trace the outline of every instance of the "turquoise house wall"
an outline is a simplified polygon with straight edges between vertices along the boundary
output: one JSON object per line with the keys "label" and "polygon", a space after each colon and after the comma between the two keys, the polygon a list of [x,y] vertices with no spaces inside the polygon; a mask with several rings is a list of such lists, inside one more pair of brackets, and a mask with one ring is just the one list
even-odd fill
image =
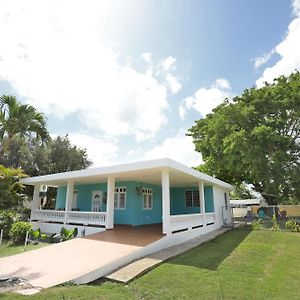
{"label": "turquoise house wall", "polygon": [[[154,185],[138,182],[129,182],[116,182],[116,187],[126,187],[126,209],[114,209],[114,224],[129,224],[134,226],[139,225],[161,223],[162,221],[162,200],[161,187]],[[77,206],[80,211],[91,211],[91,207],[92,191],[101,190],[105,193],[107,192],[107,186],[105,182],[97,184],[75,185],[74,188],[78,191]],[[140,187],[151,188],[153,192],[153,208],[150,210],[143,210],[143,199],[142,194],[137,192],[136,187]],[[65,209],[66,190],[66,186],[62,187],[58,187],[57,192],[56,205],[56,209]],[[104,203],[100,210],[106,211],[106,206]]]}
{"label": "turquoise house wall", "polygon": [[[184,214],[188,214],[199,213],[200,209],[199,207],[186,207],[185,204],[185,191],[190,190],[198,190],[198,188],[196,187],[187,187],[183,188],[170,188],[171,215]],[[208,212],[214,212],[214,201],[213,190],[212,186],[204,186],[205,211]]]}
{"label": "turquoise house wall", "polygon": [[[139,225],[161,223],[162,221],[162,191],[160,186],[137,182],[129,181],[131,182],[116,182],[116,187],[126,187],[126,209],[115,209],[114,214],[114,224],[127,224],[135,226]],[[199,213],[200,209],[199,207],[185,207],[185,190],[197,190],[196,186],[189,188],[170,188],[170,199],[171,207],[170,211],[171,215]],[[97,184],[75,185],[74,189],[78,191],[77,205],[80,211],[91,211],[91,206],[92,192],[98,190],[102,190],[103,194],[107,192],[107,186],[105,182]],[[144,210],[142,193],[137,192],[137,187],[151,188],[153,192],[153,206],[152,210]],[[204,191],[206,212],[214,212],[214,199],[212,186],[205,186]],[[57,189],[56,209],[65,209],[66,189],[66,185]],[[103,203],[101,210],[106,212],[106,204]]]}

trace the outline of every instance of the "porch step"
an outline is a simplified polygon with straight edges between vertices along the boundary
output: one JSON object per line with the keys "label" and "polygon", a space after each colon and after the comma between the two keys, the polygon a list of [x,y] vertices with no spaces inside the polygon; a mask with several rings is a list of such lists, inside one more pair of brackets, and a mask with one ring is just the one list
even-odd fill
{"label": "porch step", "polygon": [[121,268],[116,271],[105,276],[105,278],[111,280],[123,283],[127,283],[135,278],[144,274],[155,267],[167,260],[171,258],[212,240],[224,233],[230,230],[230,228],[223,228],[213,231],[201,236],[178,245],[173,246],[157,252],[133,262],[126,266]]}

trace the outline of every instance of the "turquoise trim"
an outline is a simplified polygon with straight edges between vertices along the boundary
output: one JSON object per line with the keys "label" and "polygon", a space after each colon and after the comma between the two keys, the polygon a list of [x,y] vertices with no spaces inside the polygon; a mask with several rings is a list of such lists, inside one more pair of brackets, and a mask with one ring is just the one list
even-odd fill
{"label": "turquoise trim", "polygon": [[211,186],[205,186],[204,189],[205,206],[205,210],[207,213],[214,212],[214,202],[213,187]]}

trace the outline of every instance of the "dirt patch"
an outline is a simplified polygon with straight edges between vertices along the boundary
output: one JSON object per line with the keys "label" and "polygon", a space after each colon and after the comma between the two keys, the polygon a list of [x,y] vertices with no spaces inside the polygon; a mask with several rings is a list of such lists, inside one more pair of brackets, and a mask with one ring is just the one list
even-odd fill
{"label": "dirt patch", "polygon": [[36,293],[40,291],[40,288],[37,288],[31,285],[27,280],[17,277],[0,277],[0,293],[13,292],[14,292],[26,295],[31,295]]}

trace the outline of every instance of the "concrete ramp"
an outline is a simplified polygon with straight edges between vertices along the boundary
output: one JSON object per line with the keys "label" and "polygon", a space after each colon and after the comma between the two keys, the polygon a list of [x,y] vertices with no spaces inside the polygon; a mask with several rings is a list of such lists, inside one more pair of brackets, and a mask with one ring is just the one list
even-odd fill
{"label": "concrete ramp", "polygon": [[46,288],[67,282],[86,283],[101,277],[139,257],[143,251],[144,247],[162,238],[161,230],[161,226],[148,226],[138,227],[120,226],[113,230],[102,232],[83,238],[78,238],[57,244],[50,245],[46,247],[16,255],[2,258],[0,260],[0,274],[10,277],[14,276],[23,278],[29,281],[30,284],[36,287]]}

